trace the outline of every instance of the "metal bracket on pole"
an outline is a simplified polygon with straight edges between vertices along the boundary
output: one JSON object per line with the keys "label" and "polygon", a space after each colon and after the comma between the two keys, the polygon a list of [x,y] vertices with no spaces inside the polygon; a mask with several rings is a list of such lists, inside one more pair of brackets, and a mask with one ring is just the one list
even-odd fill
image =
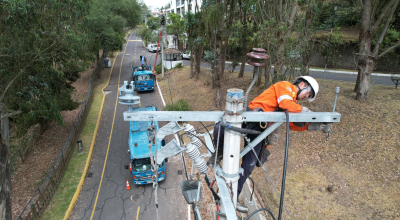
{"label": "metal bracket on pole", "polygon": [[221,166],[217,165],[215,166],[214,175],[215,176],[219,189],[220,198],[221,204],[221,208],[224,212],[228,220],[229,219],[237,219],[236,215],[236,211],[232,201],[232,199],[228,188],[227,188],[225,180],[220,177],[216,174],[222,172]]}

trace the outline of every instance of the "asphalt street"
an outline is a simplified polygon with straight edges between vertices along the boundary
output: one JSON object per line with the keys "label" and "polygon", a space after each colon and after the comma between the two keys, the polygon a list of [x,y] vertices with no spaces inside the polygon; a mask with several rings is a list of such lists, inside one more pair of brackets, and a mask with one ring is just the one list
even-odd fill
{"label": "asphalt street", "polygon": [[[108,69],[112,72],[110,83],[105,89],[106,97],[92,157],[85,181],[75,206],[69,218],[73,220],[90,219],[112,220],[117,219],[157,219],[156,214],[155,198],[152,184],[138,186],[133,184],[129,169],[125,169],[124,165],[129,164],[128,147],[128,138],[129,122],[123,120],[123,113],[127,107],[117,103],[118,88],[126,81],[132,81],[131,65],[140,65],[140,55],[146,55],[148,64],[154,64],[155,53],[149,53],[139,38],[135,36],[135,31],[131,31],[127,42],[115,60],[114,67]],[[170,158],[166,165],[166,180],[160,182],[158,190],[159,212],[160,219],[186,219],[187,206],[179,186],[184,177],[179,171],[183,169],[180,157]],[[141,106],[155,106],[162,109],[162,100],[157,90],[135,94],[141,97]],[[126,191],[126,179],[130,182],[131,189]],[[160,121],[160,126],[164,125]]]}
{"label": "asphalt street", "polygon": [[[353,82],[355,83],[357,78],[357,74],[342,73],[344,72],[342,71],[338,71],[330,70],[324,74],[324,70],[314,70],[310,69],[310,76],[315,77],[313,78],[323,79],[325,74],[325,79],[333,80],[348,81]],[[371,78],[371,83],[383,85],[387,85],[394,86],[394,84],[389,77],[376,76],[372,75]],[[210,64],[206,62],[202,61],[201,64],[201,68],[210,68]],[[245,67],[245,72],[253,72],[253,66],[247,65]],[[183,64],[185,66],[190,66],[190,61],[184,59]],[[239,71],[241,66],[237,66],[235,70],[235,71]],[[226,64],[226,68],[227,68],[229,64]]]}

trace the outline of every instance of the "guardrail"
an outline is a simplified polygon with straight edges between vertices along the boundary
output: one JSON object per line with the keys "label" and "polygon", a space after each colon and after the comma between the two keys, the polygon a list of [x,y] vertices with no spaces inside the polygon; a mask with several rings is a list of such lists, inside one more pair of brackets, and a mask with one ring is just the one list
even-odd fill
{"label": "guardrail", "polygon": [[48,172],[21,213],[17,219],[20,220],[28,220],[39,219],[49,204],[60,182],[67,167],[76,145],[77,140],[82,130],[93,100],[92,92],[93,81],[98,78],[103,66],[103,57],[100,57],[93,71],[90,76],[90,87],[86,99],[82,104],[78,115],[68,135],[61,148],[60,152],[55,160],[54,164],[50,167]]}
{"label": "guardrail", "polygon": [[396,74],[392,73],[391,75],[391,79],[394,83],[396,86],[395,88],[397,89],[398,84],[400,84],[400,75],[398,74]]}

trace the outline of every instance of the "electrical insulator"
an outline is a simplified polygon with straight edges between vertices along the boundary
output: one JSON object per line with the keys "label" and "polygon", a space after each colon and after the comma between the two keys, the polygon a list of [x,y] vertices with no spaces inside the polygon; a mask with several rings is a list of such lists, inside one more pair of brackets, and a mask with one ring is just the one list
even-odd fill
{"label": "electrical insulator", "polygon": [[199,139],[196,135],[197,134],[195,130],[192,125],[188,124],[184,124],[184,130],[189,138],[190,138],[191,142],[191,144],[195,145],[199,150],[200,150],[200,149],[202,145],[201,141]]}
{"label": "electrical insulator", "polygon": [[200,174],[201,173],[206,173],[208,169],[207,164],[206,166],[206,161],[200,155],[200,153],[198,149],[195,145],[191,144],[188,144],[186,148],[186,152],[190,158],[194,161],[194,163],[197,168]]}

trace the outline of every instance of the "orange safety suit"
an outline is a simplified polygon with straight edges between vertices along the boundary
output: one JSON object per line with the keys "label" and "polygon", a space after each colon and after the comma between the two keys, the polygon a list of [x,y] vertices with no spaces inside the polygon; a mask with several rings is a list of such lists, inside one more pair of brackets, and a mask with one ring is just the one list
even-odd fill
{"label": "orange safety suit", "polygon": [[[289,82],[285,81],[281,81],[276,83],[270,87],[252,101],[249,104],[249,108],[253,110],[255,108],[261,108],[265,112],[270,112],[274,111],[279,107],[280,109],[287,110],[290,112],[302,112],[302,106],[296,103],[297,99],[296,100],[297,94],[297,90],[296,86]],[[289,126],[291,130],[300,131],[308,130],[308,123],[302,127],[294,125],[291,121],[290,126]]]}

